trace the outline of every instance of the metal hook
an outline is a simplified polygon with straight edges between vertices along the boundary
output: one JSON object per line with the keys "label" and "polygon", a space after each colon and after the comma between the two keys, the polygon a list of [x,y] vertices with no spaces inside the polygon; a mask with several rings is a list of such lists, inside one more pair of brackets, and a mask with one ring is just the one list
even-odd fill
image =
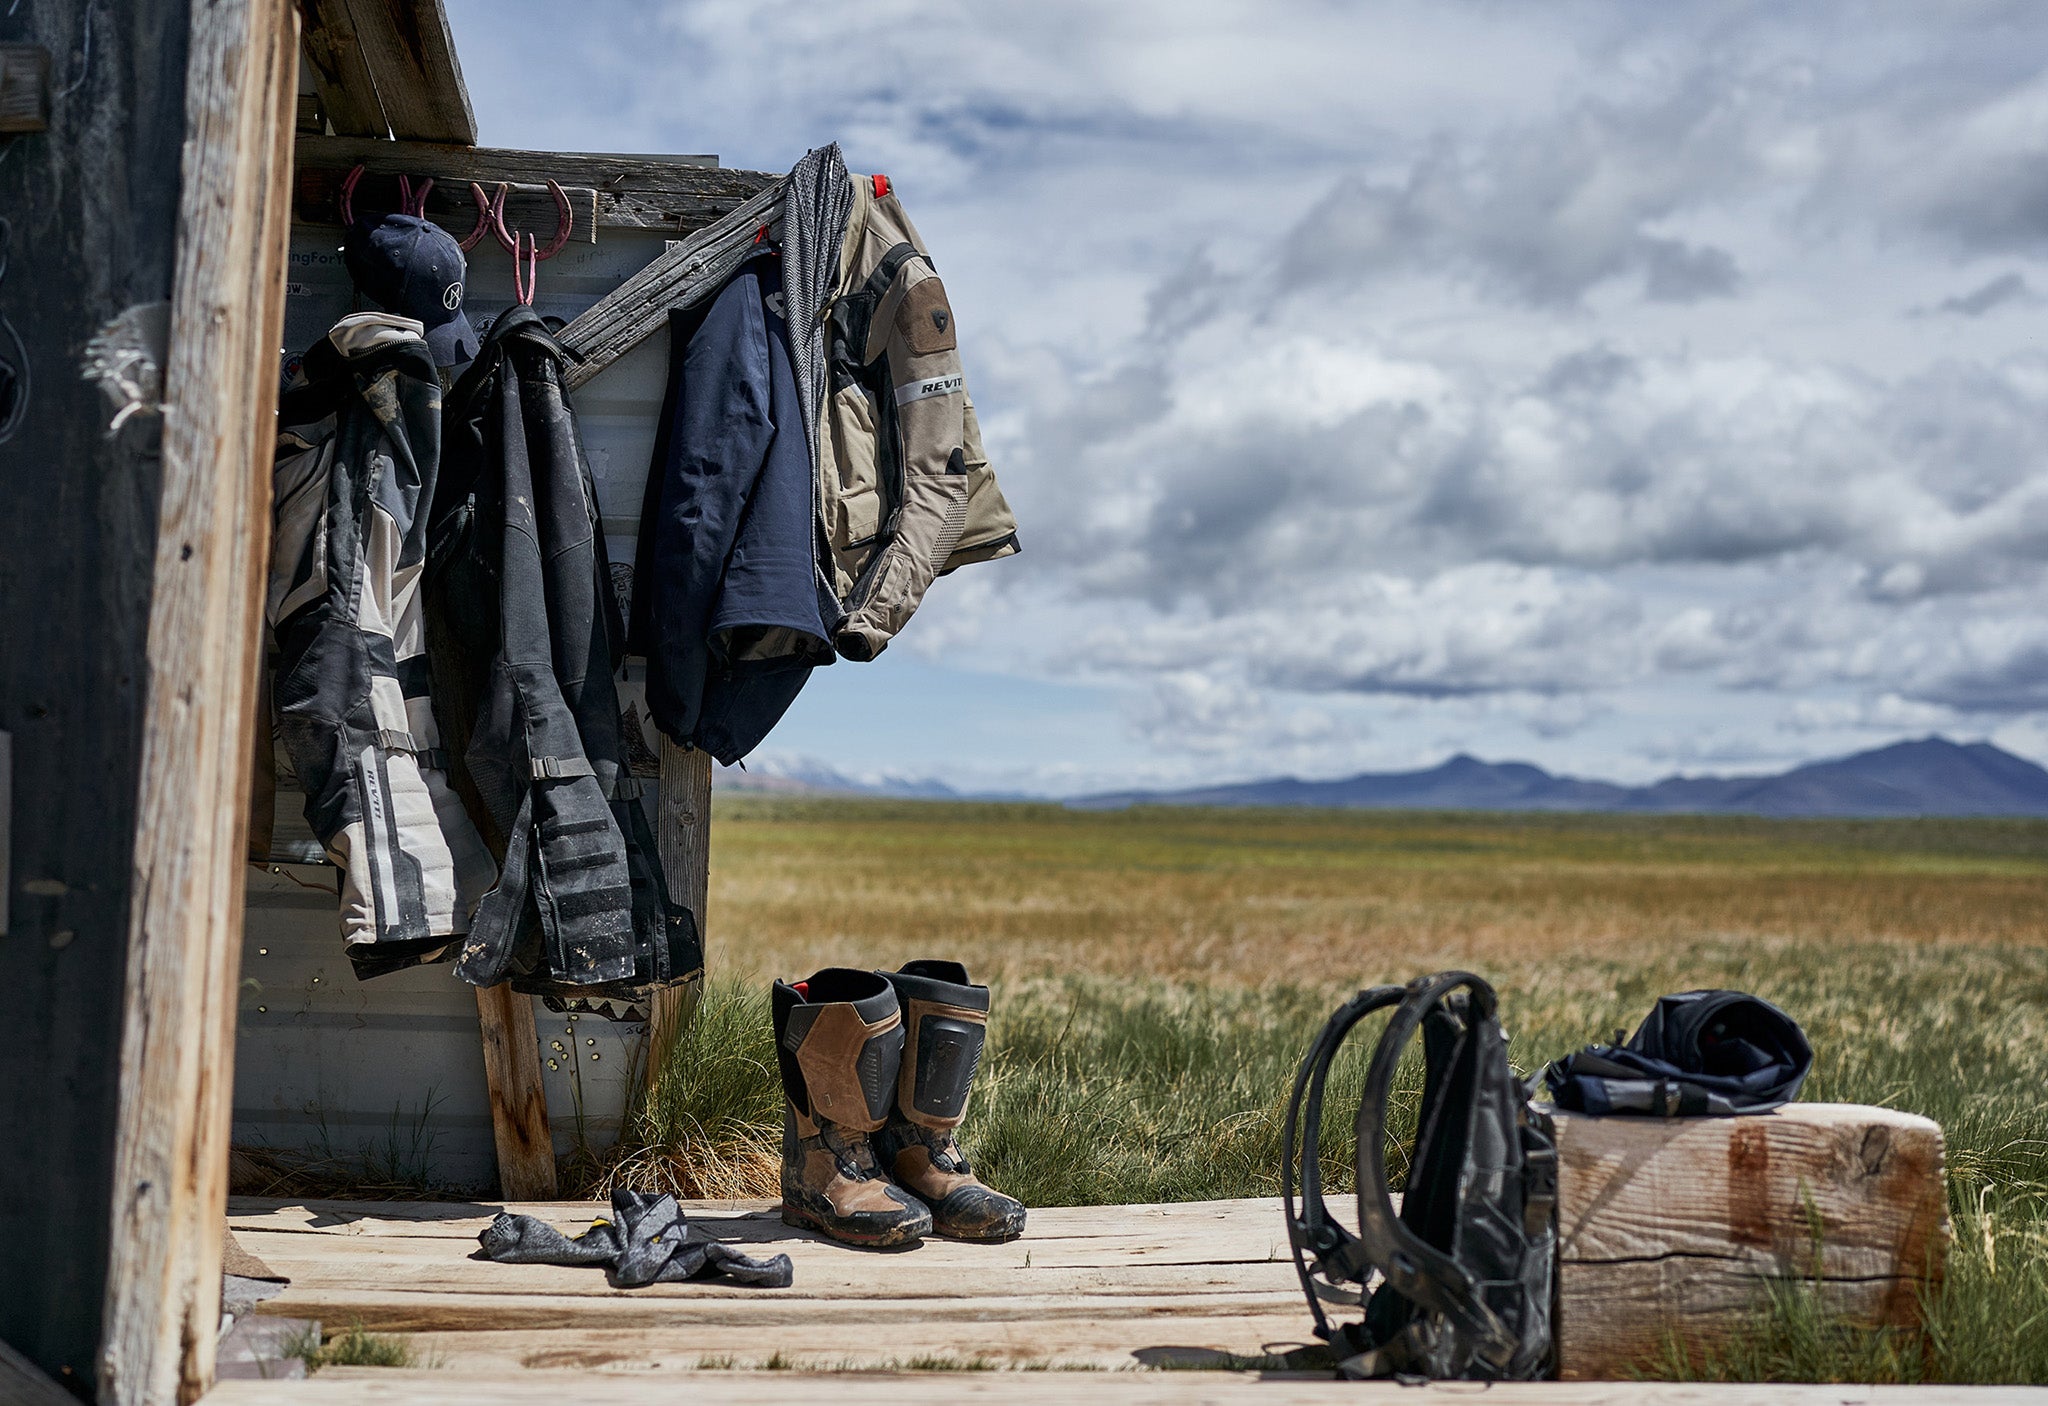
{"label": "metal hook", "polygon": [[352,200],[354,192],[366,169],[362,163],[357,163],[343,180],[339,200],[339,211],[344,227],[352,227],[354,223]]}
{"label": "metal hook", "polygon": [[[574,228],[573,210],[565,192],[553,178],[547,178],[546,185],[555,202],[558,215],[558,231],[550,244],[533,255],[535,261],[544,261],[557,255],[568,243]],[[492,203],[495,217],[495,236],[503,248],[517,256],[520,244],[505,223],[504,207],[508,186],[500,182],[498,192]]]}
{"label": "metal hook", "polygon": [[[458,246],[466,253],[478,243],[491,228],[494,217],[494,207],[487,198],[480,183],[472,181],[469,186],[478,211],[476,224],[470,233],[458,241]],[[500,185],[500,200],[505,187]]]}
{"label": "metal hook", "polygon": [[[538,253],[535,237],[530,234],[522,232],[515,236],[515,247],[513,251],[513,267],[515,294],[521,305],[531,306],[537,287],[537,264],[543,256]],[[522,262],[525,274],[522,282]]]}
{"label": "metal hook", "polygon": [[[424,218],[426,199],[434,184],[433,178],[426,178],[416,189],[408,175],[401,174],[396,177],[401,197],[399,213],[410,216]],[[365,172],[365,165],[359,162],[348,174],[342,183],[339,201],[339,210],[344,227],[352,227],[354,223],[353,196]]]}
{"label": "metal hook", "polygon": [[415,190],[408,176],[401,174],[398,178],[401,194],[401,213],[416,217],[424,218],[424,208],[427,196],[434,184],[433,178],[426,178],[420,186]]}

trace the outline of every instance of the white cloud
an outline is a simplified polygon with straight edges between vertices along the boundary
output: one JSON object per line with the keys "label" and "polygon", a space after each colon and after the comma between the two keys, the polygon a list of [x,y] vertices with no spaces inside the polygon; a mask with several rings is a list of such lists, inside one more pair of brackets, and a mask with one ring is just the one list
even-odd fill
{"label": "white cloud", "polygon": [[[945,271],[990,445],[1022,523],[1025,555],[941,582],[899,650],[1018,677],[1090,680],[1126,700],[1131,776],[1230,766],[1236,774],[1410,758],[1439,746],[1536,744],[1546,759],[1626,776],[1677,760],[1767,759],[1931,728],[2038,739],[2048,707],[2048,367],[2030,318],[2048,278],[2048,12],[2030,3],[1797,7],[1167,2],[935,9],[896,0],[823,10],[786,1],[587,5],[566,25],[557,9],[469,0],[453,8],[487,138],[510,144],[719,151],[731,164],[777,166],[835,136],[856,168],[891,170]],[[568,99],[533,102],[536,74]]]}

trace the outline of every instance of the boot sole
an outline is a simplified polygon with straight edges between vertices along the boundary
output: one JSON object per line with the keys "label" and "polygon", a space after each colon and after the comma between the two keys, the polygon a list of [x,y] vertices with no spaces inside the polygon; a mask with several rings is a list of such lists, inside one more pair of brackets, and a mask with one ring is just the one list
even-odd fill
{"label": "boot sole", "polygon": [[992,1244],[1007,1243],[1021,1238],[1022,1231],[996,1235],[985,1235],[965,1234],[940,1230],[934,1230],[934,1235],[940,1238],[962,1243],[979,1243]]}
{"label": "boot sole", "polygon": [[798,1208],[785,1204],[782,1209],[783,1224],[796,1228],[810,1230],[836,1242],[866,1248],[889,1248],[916,1244],[922,1239],[924,1231],[894,1231],[871,1234],[830,1227],[820,1218]]}

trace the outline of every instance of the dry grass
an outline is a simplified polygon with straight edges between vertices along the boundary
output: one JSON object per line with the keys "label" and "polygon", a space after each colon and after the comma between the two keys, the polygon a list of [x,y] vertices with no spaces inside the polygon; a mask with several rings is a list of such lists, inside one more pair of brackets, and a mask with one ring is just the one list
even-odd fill
{"label": "dry grass", "polygon": [[1683,950],[1703,941],[2035,945],[2048,941],[2048,824],[2037,822],[1771,822],[1741,818],[1446,815],[1441,813],[1230,811],[1154,808],[1101,814],[1030,805],[957,805],[730,797],[717,802],[710,921],[714,965],[751,978],[799,973],[834,963],[877,965],[943,952],[998,980],[1089,972],[1224,981],[1351,981],[1364,963],[1404,970]]}
{"label": "dry grass", "polygon": [[[997,989],[992,1043],[964,1139],[989,1180],[1036,1206],[1274,1194],[1281,1114],[1296,1060],[1329,1008],[1357,986],[1451,966],[1476,968],[1497,984],[1523,1070],[1636,1021],[1663,991],[1730,985],[1774,998],[1805,1024],[1818,1056],[1805,1097],[1885,1104],[1931,1115],[1945,1126],[1955,1240],[1947,1285],[1929,1300],[1929,1335],[1906,1342],[1830,1323],[1794,1285],[1765,1305],[1736,1352],[1695,1353],[1678,1344],[1651,1375],[1836,1380],[2048,1380],[2048,1095],[2048,822],[1772,822],[1749,819],[1166,810],[1088,815],[1047,807],[726,798],[716,808],[710,929],[713,971],[690,1045],[678,1050],[632,1140],[602,1176],[708,1195],[751,1194],[772,1183],[780,1100],[767,1026],[765,980],[831,965],[892,966],[914,956],[956,956]],[[1360,1071],[1341,1066],[1332,1082],[1327,1147],[1343,1147]],[[1396,1104],[1412,1104],[1420,1076],[1411,1069]]]}

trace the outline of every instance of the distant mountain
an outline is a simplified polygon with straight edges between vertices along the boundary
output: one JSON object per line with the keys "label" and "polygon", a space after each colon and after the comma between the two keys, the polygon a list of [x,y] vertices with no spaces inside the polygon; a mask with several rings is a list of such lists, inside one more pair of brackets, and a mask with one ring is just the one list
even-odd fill
{"label": "distant mountain", "polygon": [[1938,736],[1793,768],[1778,775],[1671,777],[1640,788],[1558,776],[1526,763],[1489,763],[1461,754],[1427,771],[1367,773],[1340,780],[1313,781],[1285,778],[1173,791],[1128,791],[1069,799],[1075,808],[1110,809],[1139,805],[1284,806],[1525,811],[1716,812],[1782,816],[1852,816],[1973,815],[2048,816],[2048,770],[1988,743],[1958,744]]}
{"label": "distant mountain", "polygon": [[815,759],[799,757],[757,757],[738,767],[715,767],[713,781],[714,791],[801,795],[859,795],[909,799],[960,799],[960,793],[939,781],[887,773],[849,775]]}

